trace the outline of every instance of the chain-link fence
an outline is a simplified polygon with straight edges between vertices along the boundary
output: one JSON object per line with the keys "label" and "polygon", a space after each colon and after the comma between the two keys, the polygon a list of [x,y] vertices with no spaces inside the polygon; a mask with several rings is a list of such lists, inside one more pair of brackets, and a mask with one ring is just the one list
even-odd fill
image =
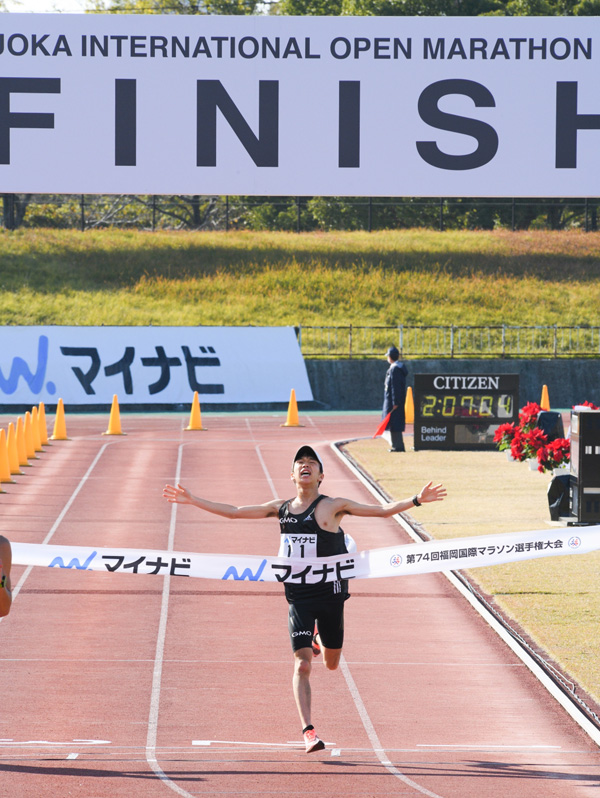
{"label": "chain-link fence", "polygon": [[161,195],[85,195],[3,194],[3,224],[6,229],[45,227],[83,230],[112,227],[152,230],[175,229],[210,230],[279,230],[301,232],[316,230],[355,230],[402,229],[418,227],[440,230],[455,229],[557,229],[578,228],[591,232],[598,229],[599,198],[557,199],[425,198],[248,197]]}

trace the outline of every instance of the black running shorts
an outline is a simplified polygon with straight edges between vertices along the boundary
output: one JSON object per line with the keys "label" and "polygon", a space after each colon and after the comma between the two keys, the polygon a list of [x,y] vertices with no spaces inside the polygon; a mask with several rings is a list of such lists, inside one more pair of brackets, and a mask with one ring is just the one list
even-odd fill
{"label": "black running shorts", "polygon": [[311,646],[316,622],[321,644],[326,648],[335,649],[342,649],[344,634],[344,601],[341,597],[327,601],[319,600],[294,602],[289,605],[288,625],[292,647],[294,651]]}

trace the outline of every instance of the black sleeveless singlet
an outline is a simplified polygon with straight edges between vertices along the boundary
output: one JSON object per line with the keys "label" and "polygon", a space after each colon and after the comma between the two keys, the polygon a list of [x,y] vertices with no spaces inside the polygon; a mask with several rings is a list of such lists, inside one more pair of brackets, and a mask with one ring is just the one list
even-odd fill
{"label": "black sleeveless singlet", "polygon": [[[321,529],[314,518],[314,512],[317,505],[326,496],[320,495],[303,513],[296,515],[290,512],[289,505],[292,500],[286,500],[278,512],[280,524],[281,537],[279,556],[296,559],[322,557],[347,553],[344,534],[341,527],[336,533]],[[285,592],[288,602],[309,601],[314,599],[338,597],[342,600],[348,599],[348,579],[313,585],[303,585],[284,583]]]}

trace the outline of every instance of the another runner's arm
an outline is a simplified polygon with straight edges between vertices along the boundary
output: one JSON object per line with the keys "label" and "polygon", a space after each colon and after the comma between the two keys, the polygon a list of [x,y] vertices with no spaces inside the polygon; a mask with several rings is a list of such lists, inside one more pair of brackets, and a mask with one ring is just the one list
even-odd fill
{"label": "another runner's arm", "polygon": [[277,500],[258,505],[236,506],[230,504],[211,501],[194,495],[179,483],[177,486],[166,485],[163,491],[163,497],[172,503],[189,504],[205,511],[231,519],[258,519],[276,516],[283,501]]}
{"label": "another runner's arm", "polygon": [[9,614],[12,601],[12,589],[10,575],[12,560],[12,553],[9,541],[4,537],[0,535],[0,616],[5,616]]}
{"label": "another runner's arm", "polygon": [[334,512],[338,515],[351,515],[367,517],[387,517],[417,507],[422,504],[443,500],[446,496],[446,489],[440,484],[434,485],[430,481],[413,497],[380,505],[368,505],[341,498],[334,500]]}

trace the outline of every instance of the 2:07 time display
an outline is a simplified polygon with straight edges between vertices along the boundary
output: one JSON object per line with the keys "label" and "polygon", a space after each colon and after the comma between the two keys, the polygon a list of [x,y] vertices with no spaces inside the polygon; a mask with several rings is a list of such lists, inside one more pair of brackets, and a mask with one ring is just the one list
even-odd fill
{"label": "2:07 time display", "polygon": [[488,420],[512,418],[514,407],[514,395],[509,393],[501,394],[468,393],[449,393],[447,394],[426,394],[421,397],[420,408],[420,413],[423,418],[439,418],[484,419]]}

